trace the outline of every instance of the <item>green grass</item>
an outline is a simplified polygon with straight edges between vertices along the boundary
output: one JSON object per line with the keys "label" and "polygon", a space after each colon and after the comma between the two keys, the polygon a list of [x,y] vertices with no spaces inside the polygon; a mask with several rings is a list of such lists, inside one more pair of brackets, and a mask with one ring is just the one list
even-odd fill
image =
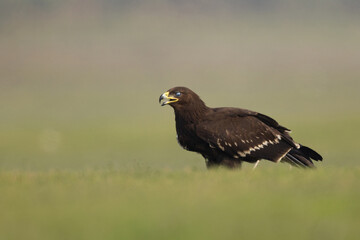
{"label": "green grass", "polygon": [[[357,239],[360,234],[360,194],[359,127],[360,121],[359,22],[358,16],[327,13],[293,12],[256,14],[245,10],[246,14],[231,13],[216,6],[211,11],[164,4],[135,5],[125,10],[102,8],[96,3],[83,7],[67,1],[44,8],[46,4],[21,5],[18,0],[14,5],[3,5],[15,11],[1,15],[0,34],[0,240],[39,239],[272,239]],[[210,107],[228,106],[248,108],[271,116],[290,129],[295,140],[313,148],[323,155],[324,161],[316,164],[317,170],[305,171],[262,161],[254,172],[248,163],[239,171],[217,170],[207,171],[202,156],[181,149],[177,144],[172,108],[158,106],[158,96],[168,89],[180,85],[188,86],[197,92]]]}
{"label": "green grass", "polygon": [[123,172],[110,170],[59,171],[45,172],[0,172],[0,188],[2,193],[1,202],[0,232],[4,239],[195,239],[203,238],[210,239],[239,238],[276,239],[356,239],[359,233],[360,211],[359,168],[328,168],[311,171],[290,170],[285,167],[252,170],[248,169],[241,172],[224,170],[204,171],[191,170],[175,171],[168,170]]}

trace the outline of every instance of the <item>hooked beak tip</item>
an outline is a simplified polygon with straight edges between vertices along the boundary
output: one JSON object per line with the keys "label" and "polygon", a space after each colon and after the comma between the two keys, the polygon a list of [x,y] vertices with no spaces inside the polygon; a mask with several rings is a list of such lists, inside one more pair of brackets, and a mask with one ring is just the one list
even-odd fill
{"label": "hooked beak tip", "polygon": [[166,92],[160,96],[159,99],[159,103],[161,103],[161,107],[162,106],[174,103],[178,101],[179,101],[179,99],[171,96],[169,96],[169,92]]}
{"label": "hooked beak tip", "polygon": [[159,97],[159,102],[161,105],[162,106],[166,105],[167,104],[168,96],[169,93],[167,92],[163,94]]}

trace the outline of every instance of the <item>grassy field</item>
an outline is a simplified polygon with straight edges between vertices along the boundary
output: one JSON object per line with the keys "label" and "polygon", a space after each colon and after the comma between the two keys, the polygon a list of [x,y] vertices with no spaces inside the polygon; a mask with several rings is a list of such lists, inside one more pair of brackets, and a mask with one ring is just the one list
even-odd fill
{"label": "grassy field", "polygon": [[280,168],[237,171],[230,171],[222,169],[214,171],[185,170],[171,171],[139,171],[125,172],[109,170],[57,171],[43,172],[3,172],[0,177],[0,186],[2,193],[0,203],[3,207],[0,222],[0,231],[3,239],[164,239],[217,239],[242,238],[275,239],[315,239],[319,238],[336,239],[356,239],[359,233],[360,216],[359,167],[328,168],[311,171],[290,170],[281,166]]}
{"label": "grassy field", "polygon": [[[85,6],[70,3],[46,5],[44,1],[30,8],[9,4],[0,4],[0,125],[0,239],[231,239],[357,239],[360,234],[360,163],[359,154],[360,94],[360,22],[358,16],[336,10],[309,14],[305,20],[301,12],[271,13],[244,11],[238,14],[224,8],[207,9],[182,7],[162,4],[132,6],[128,9],[108,9],[95,1]],[[254,172],[248,163],[239,171],[220,169],[207,171],[201,155],[184,151],[177,145],[172,108],[159,106],[157,99],[165,90],[178,85],[188,86],[197,92],[210,107],[229,106],[246,108],[268,114],[293,131],[292,136],[299,142],[312,147],[324,156],[324,161],[316,164],[317,170],[306,171],[262,161]]]}

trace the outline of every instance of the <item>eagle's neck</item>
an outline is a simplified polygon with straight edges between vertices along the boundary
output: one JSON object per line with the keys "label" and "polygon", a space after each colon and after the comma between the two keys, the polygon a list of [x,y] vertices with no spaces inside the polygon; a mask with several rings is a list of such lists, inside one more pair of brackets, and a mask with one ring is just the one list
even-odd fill
{"label": "eagle's neck", "polygon": [[205,103],[201,101],[196,104],[185,106],[180,107],[182,108],[174,108],[176,122],[179,123],[183,124],[187,124],[197,122],[205,117],[206,113],[209,109],[205,104]]}

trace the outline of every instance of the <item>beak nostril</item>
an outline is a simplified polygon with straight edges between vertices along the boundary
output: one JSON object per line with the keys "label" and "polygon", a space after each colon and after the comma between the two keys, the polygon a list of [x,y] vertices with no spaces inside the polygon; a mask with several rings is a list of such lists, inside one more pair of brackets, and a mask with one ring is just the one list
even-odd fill
{"label": "beak nostril", "polygon": [[163,94],[159,97],[159,102],[161,105],[162,106],[174,103],[178,101],[179,101],[179,99],[172,96],[169,96],[169,92],[167,92]]}

